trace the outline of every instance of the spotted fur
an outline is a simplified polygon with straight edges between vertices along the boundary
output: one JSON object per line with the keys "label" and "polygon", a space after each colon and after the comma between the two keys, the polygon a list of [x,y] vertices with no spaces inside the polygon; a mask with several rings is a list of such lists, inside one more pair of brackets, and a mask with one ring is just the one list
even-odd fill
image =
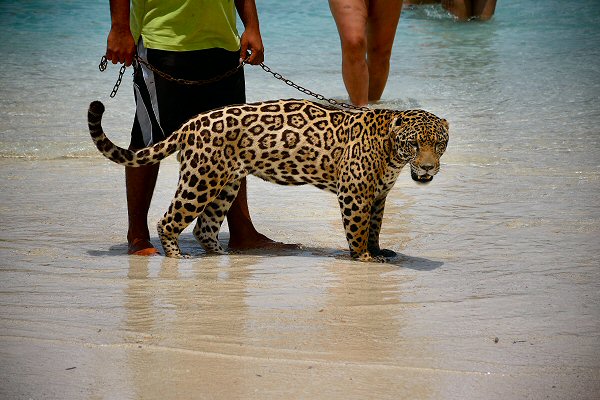
{"label": "spotted fur", "polygon": [[200,114],[188,122],[162,142],[138,151],[131,151],[116,146],[105,136],[101,124],[104,106],[96,101],[89,106],[88,119],[90,133],[98,149],[109,159],[119,164],[133,167],[155,163],[180,150],[180,174],[178,187],[170,207],[158,224],[158,234],[167,257],[182,257],[178,243],[179,234],[196,219],[194,235],[207,252],[224,253],[218,239],[218,231],[239,188],[239,180],[250,173],[267,181],[283,185],[297,185],[310,184],[337,195],[343,222],[352,257],[363,261],[382,260],[395,254],[392,250],[379,249],[379,237],[386,198],[405,164],[410,163],[412,179],[422,183],[430,182],[439,169],[439,160],[448,142],[448,122],[422,110],[372,110],[361,112],[344,111],[304,100],[279,100],[225,107]]}

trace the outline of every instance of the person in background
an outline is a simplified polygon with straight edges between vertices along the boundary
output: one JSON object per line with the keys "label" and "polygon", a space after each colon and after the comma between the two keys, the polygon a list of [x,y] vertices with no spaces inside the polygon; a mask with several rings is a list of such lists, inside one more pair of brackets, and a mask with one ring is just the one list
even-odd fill
{"label": "person in background", "polygon": [[[237,67],[249,53],[248,64],[261,64],[264,52],[255,0],[211,0],[184,2],[169,0],[153,2],[140,0],[110,0],[111,28],[107,40],[106,58],[114,63],[131,65],[135,54],[159,70],[175,77],[190,80],[204,80],[220,75]],[[243,68],[228,78],[205,85],[188,85],[175,83],[156,74],[138,62],[134,76],[136,110],[129,149],[139,149],[159,142],[181,126],[184,122],[201,112],[218,107],[246,102]],[[159,253],[150,241],[147,218],[159,168],[159,164],[135,168],[126,167],[126,187],[129,225],[127,237],[129,254],[150,255]],[[246,183],[244,179],[237,197],[227,215],[230,232],[229,248],[236,250],[266,247],[280,247],[288,245],[276,242],[257,232],[253,225],[247,206]],[[236,28],[236,9],[245,28],[240,38]]]}
{"label": "person in background", "polygon": [[403,4],[403,0],[329,0],[329,5],[339,33],[342,51],[342,74],[345,86],[352,103],[357,106],[364,106],[381,98],[388,79],[392,49],[397,27]]}
{"label": "person in background", "polygon": [[495,11],[497,0],[407,0],[406,5],[413,5],[428,4],[441,3],[443,7],[461,21],[465,21],[473,19],[478,19],[484,21],[491,19]]}
{"label": "person in background", "polygon": [[494,14],[496,5],[496,0],[442,0],[441,2],[443,7],[458,18],[459,20],[464,21],[472,19],[478,19],[484,21],[491,19]]}

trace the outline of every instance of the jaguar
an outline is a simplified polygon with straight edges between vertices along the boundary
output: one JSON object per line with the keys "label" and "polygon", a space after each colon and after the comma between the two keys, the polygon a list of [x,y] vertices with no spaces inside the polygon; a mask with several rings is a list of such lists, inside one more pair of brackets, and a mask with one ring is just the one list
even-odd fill
{"label": "jaguar", "polygon": [[225,253],[218,239],[218,234],[227,212],[237,193],[240,179],[249,174],[280,185],[298,185],[309,184],[337,195],[347,241],[353,260],[382,262],[396,255],[394,251],[380,248],[379,239],[386,199],[405,165],[409,164],[412,179],[419,183],[429,183],[439,171],[441,157],[446,149],[449,138],[449,125],[446,120],[424,110],[397,110],[371,109],[359,111],[341,109],[307,100],[288,99],[228,106],[201,113],[188,121],[164,140],[149,147],[136,151],[121,148],[108,139],[102,127],[102,117],[106,109],[100,101],[90,103],[88,114],[89,131],[97,149],[108,159],[118,164],[133,167],[157,163],[174,153],[179,152],[179,181],[172,203],[156,227],[165,256],[183,258],[178,241],[180,233],[196,220],[193,234],[207,253]]}

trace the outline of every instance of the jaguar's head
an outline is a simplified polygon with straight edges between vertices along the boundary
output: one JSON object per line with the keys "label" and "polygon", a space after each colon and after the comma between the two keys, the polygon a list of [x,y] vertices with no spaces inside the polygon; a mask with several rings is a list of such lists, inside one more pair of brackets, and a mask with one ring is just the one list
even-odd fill
{"label": "jaguar's head", "polygon": [[449,137],[449,125],[447,121],[438,117],[431,113],[421,110],[408,110],[402,112],[392,123],[392,129],[395,133],[396,155],[401,160],[410,164],[412,179],[419,183],[429,183],[439,170],[441,157],[445,151]]}

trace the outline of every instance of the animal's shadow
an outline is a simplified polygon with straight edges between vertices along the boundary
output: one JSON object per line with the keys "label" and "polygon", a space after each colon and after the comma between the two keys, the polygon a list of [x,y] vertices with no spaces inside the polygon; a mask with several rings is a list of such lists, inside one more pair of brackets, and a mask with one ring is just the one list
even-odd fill
{"label": "animal's shadow", "polygon": [[[237,255],[244,255],[280,257],[288,256],[307,257],[317,257],[334,258],[339,260],[352,262],[348,249],[337,249],[324,247],[308,246],[301,245],[299,248],[284,248],[286,249],[273,248],[239,251],[232,251],[228,254]],[[384,262],[388,265],[392,265],[403,268],[421,271],[431,271],[440,268],[444,263],[440,261],[431,260],[426,258],[409,256],[399,253],[395,257],[389,258]],[[204,257],[213,257],[219,255],[208,254],[204,252],[191,233],[185,233],[180,236],[179,241],[182,252],[190,255],[192,259],[196,259]],[[112,246],[107,250],[88,250],[87,253],[91,256],[99,257],[106,256],[115,256],[122,255],[127,253],[127,243],[116,244]],[[227,234],[220,234],[220,241],[223,247],[227,252],[227,243],[229,238]],[[156,240],[151,240],[156,247],[161,251],[162,249],[160,243],[156,243]]]}

